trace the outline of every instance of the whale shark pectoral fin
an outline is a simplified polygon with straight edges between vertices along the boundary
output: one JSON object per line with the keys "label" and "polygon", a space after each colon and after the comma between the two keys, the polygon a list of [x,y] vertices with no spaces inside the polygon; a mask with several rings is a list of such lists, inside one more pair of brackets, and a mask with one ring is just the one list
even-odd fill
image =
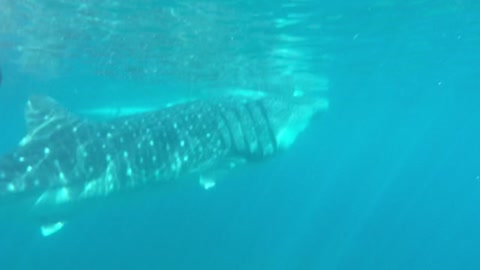
{"label": "whale shark pectoral fin", "polygon": [[208,190],[216,186],[215,178],[212,176],[207,176],[201,175],[199,181],[200,185],[206,190]]}
{"label": "whale shark pectoral fin", "polygon": [[43,225],[42,225],[40,229],[41,229],[42,236],[47,237],[58,232],[59,231],[64,227],[65,223],[66,222],[61,221],[57,221],[59,222],[50,223]]}

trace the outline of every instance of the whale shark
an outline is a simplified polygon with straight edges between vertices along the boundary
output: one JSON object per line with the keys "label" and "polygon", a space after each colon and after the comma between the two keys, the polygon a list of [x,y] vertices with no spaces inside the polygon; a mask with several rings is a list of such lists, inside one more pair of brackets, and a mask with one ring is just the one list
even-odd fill
{"label": "whale shark", "polygon": [[31,96],[26,103],[25,112],[26,134],[14,150],[0,157],[0,215],[8,218],[25,217],[35,220],[40,227],[42,235],[49,236],[62,229],[75,208],[89,203],[100,204],[105,200],[147,189],[151,191],[160,190],[169,184],[196,181],[207,190],[214,187],[219,173],[238,167],[268,159],[289,148],[308,125],[312,117],[328,108],[327,99],[299,97],[272,94],[250,95],[232,95],[191,100],[156,110],[101,121],[92,119],[69,110],[49,96]]}

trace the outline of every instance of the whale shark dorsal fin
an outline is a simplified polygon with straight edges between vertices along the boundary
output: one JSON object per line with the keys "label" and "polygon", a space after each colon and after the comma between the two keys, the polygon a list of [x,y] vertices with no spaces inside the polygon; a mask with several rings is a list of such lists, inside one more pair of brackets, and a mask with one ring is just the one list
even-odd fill
{"label": "whale shark dorsal fin", "polygon": [[25,118],[27,134],[20,144],[23,145],[27,143],[31,140],[40,135],[47,136],[60,128],[64,125],[78,120],[78,117],[74,115],[53,99],[47,96],[34,95],[29,98],[25,108]]}
{"label": "whale shark dorsal fin", "polygon": [[25,119],[27,127],[27,133],[35,129],[39,126],[43,125],[47,122],[51,121],[54,119],[58,121],[59,120],[72,117],[70,113],[62,106],[56,101],[48,96],[43,96],[35,95],[30,97],[27,103],[25,110]]}

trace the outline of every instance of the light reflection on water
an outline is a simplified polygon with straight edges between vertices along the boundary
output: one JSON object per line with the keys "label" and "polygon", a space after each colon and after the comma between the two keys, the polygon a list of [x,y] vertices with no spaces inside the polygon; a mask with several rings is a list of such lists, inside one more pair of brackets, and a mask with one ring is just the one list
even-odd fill
{"label": "light reflection on water", "polygon": [[[307,21],[313,16],[302,1],[289,1],[272,3],[253,1],[167,1],[161,2],[148,0],[136,1],[69,1],[65,0],[25,1],[0,0],[2,8],[0,14],[5,22],[0,27],[2,43],[17,56],[8,58],[23,72],[49,78],[63,77],[66,70],[75,72],[75,66],[86,65],[90,73],[101,77],[128,79],[149,82],[168,81],[207,87],[215,89],[234,88],[260,89],[266,91],[312,91],[325,90],[328,86],[328,81],[323,75],[312,72],[310,63],[314,53],[308,44],[311,33],[301,30],[312,24]],[[325,53],[323,61],[328,59]]]}

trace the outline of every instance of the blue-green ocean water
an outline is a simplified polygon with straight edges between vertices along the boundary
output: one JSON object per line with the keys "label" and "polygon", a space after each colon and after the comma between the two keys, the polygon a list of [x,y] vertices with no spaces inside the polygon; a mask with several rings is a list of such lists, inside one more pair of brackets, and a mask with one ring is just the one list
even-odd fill
{"label": "blue-green ocean water", "polygon": [[479,269],[480,225],[480,68],[480,1],[391,0],[327,1],[67,1],[58,0],[30,1],[1,0],[0,57],[3,80],[0,89],[0,152],[5,153],[13,149],[24,134],[23,107],[29,94],[50,94],[75,112],[102,107],[153,106],[178,99],[209,95],[235,88],[280,92],[298,91],[327,97],[331,101],[328,112],[315,120],[289,151],[267,162],[227,176],[212,190],[181,188],[152,197],[138,198],[75,216],[62,231],[48,238],[41,237],[35,225],[0,219],[0,269],[7,269],[331,269]]}

